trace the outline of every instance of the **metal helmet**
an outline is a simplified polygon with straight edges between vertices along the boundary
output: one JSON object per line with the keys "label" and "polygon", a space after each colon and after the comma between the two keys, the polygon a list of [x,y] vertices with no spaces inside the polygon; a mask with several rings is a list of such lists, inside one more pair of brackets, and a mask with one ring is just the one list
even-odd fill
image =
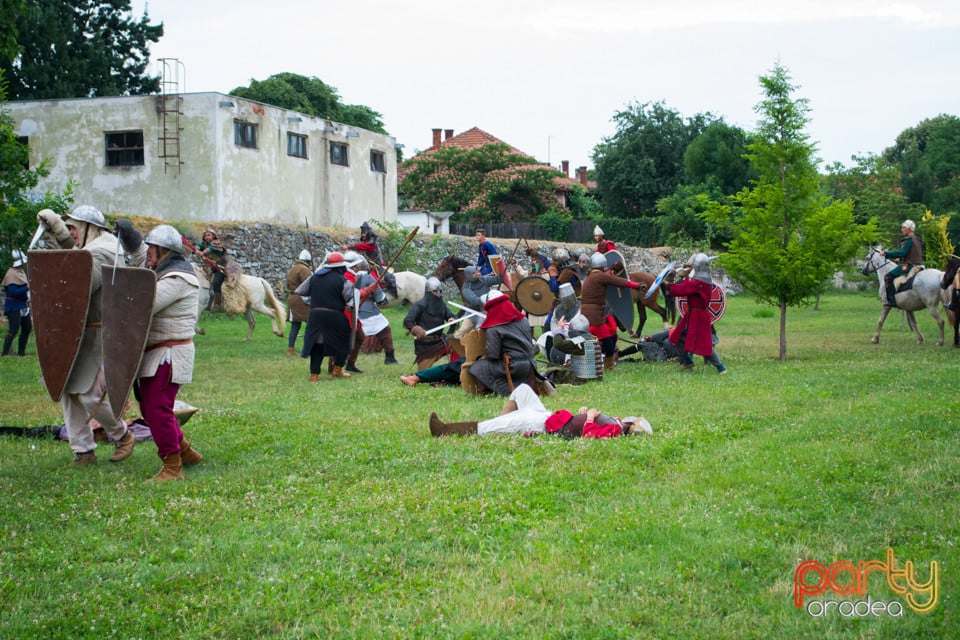
{"label": "metal helmet", "polygon": [[367,221],[364,221],[361,225],[360,227],[361,231],[365,232],[369,232],[371,229]]}
{"label": "metal helmet", "polygon": [[172,226],[167,224],[162,224],[153,228],[147,235],[144,240],[146,244],[160,247],[181,253],[185,250],[182,240],[182,236],[178,230]]}
{"label": "metal helmet", "polygon": [[570,329],[573,331],[586,333],[589,332],[589,321],[583,314],[577,314],[570,320]]}
{"label": "metal helmet", "polygon": [[603,236],[604,234],[603,230],[598,226],[600,225],[596,225],[593,231],[593,235],[596,236],[598,235]]}
{"label": "metal helmet", "polygon": [[552,257],[553,261],[559,264],[563,264],[570,261],[570,254],[568,250],[562,247],[559,247],[554,249],[552,253]]}
{"label": "metal helmet", "polygon": [[18,249],[14,249],[11,253],[12,261],[13,259],[12,266],[15,267],[21,267],[27,263],[27,256],[22,251]]}
{"label": "metal helmet", "polygon": [[85,222],[104,229],[108,229],[104,216],[100,210],[90,205],[80,205],[71,212],[65,215],[67,218],[81,222]]}
{"label": "metal helmet", "polygon": [[573,287],[570,283],[564,283],[559,285],[558,291],[560,306],[565,309],[573,308],[577,301],[575,291]]}
{"label": "metal helmet", "polygon": [[307,250],[305,249],[300,252],[298,258],[300,261],[309,262],[312,260],[312,254]]}
{"label": "metal helmet", "polygon": [[346,263],[348,268],[353,268],[361,263],[366,259],[357,252],[352,250],[348,250],[343,254],[343,258]]}
{"label": "metal helmet", "polygon": [[435,277],[431,277],[426,280],[425,291],[428,292],[439,292],[442,287],[441,281]]}
{"label": "metal helmet", "polygon": [[608,265],[604,254],[596,252],[591,255],[590,260],[590,269],[601,269],[606,270]]}
{"label": "metal helmet", "polygon": [[704,253],[697,253],[692,256],[691,263],[694,273],[692,278],[711,284],[712,284],[711,271],[710,264],[712,259]]}

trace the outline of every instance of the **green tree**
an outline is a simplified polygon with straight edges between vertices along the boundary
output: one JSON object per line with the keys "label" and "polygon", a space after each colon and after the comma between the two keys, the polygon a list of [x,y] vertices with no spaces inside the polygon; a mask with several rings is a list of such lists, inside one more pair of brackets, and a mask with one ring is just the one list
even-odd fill
{"label": "green tree", "polygon": [[[488,174],[494,174],[489,178],[502,184],[507,174],[497,173],[507,169],[531,165],[532,160],[528,156],[512,153],[507,144],[490,144],[469,150],[445,146],[434,152],[418,154],[404,163],[404,176],[398,188],[404,199],[414,206],[439,211],[454,211],[462,221],[464,212],[481,197],[497,189],[493,183],[487,185]],[[478,205],[472,215],[481,215]]]}
{"label": "green tree", "polygon": [[661,103],[633,104],[613,116],[618,131],[594,148],[593,156],[599,195],[607,216],[631,218],[654,215],[656,201],[671,194],[684,179],[684,154],[688,146],[714,119],[710,114],[699,114],[684,121],[680,114]]}
{"label": "green tree", "polygon": [[835,163],[827,167],[828,172],[823,179],[823,189],[827,195],[836,199],[845,199],[853,202],[854,221],[862,225],[875,218],[881,237],[887,237],[892,240],[900,237],[899,229],[905,219],[919,219],[924,210],[923,205],[910,202],[902,192],[899,167],[880,156],[870,154],[866,156],[854,156],[855,165],[847,169],[842,163]]}
{"label": "green tree", "polygon": [[[804,130],[809,121],[807,100],[792,98],[793,86],[787,69],[777,63],[769,74],[759,79],[765,98],[755,107],[760,118],[753,142],[748,145],[748,157],[756,168],[758,177],[751,186],[740,191],[734,199],[741,210],[734,237],[728,244],[728,251],[719,258],[732,277],[760,300],[778,305],[780,313],[779,359],[787,358],[786,326],[787,308],[805,303],[822,291],[831,275],[876,233],[873,224],[858,225],[854,222],[852,202],[833,200],[823,195],[814,159],[815,146],[809,142]],[[722,221],[731,215],[731,207],[717,205],[706,216]]]}
{"label": "green tree", "polygon": [[[62,213],[66,211],[72,199],[72,184],[68,184],[64,194],[47,193],[40,196],[31,193],[41,179],[49,174],[48,163],[43,161],[33,169],[29,168],[29,147],[21,142],[14,130],[15,121],[7,111],[0,107],[0,250],[0,271],[4,272],[10,265],[10,250],[17,248],[25,250],[37,225],[36,214],[40,209],[49,208]],[[4,101],[4,82],[0,80],[0,102]]]}
{"label": "green tree", "polygon": [[132,19],[129,0],[31,0],[16,19],[17,55],[11,60],[2,60],[2,67],[9,82],[8,94],[11,99],[47,99],[145,94],[159,91],[159,79],[145,74],[149,63],[149,46],[163,36],[163,25],[150,25],[146,10],[139,20]]}
{"label": "green tree", "polygon": [[749,138],[746,132],[737,127],[726,124],[722,119],[709,124],[702,133],[693,139],[687,147],[683,156],[685,183],[691,185],[707,184],[716,186],[722,195],[731,195],[738,192],[756,178],[755,170],[746,156]]}
{"label": "green tree", "polygon": [[0,0],[0,13],[4,18],[0,23],[0,62],[4,66],[15,58],[19,49],[18,40],[18,19],[26,10],[26,0]]}
{"label": "green tree", "polygon": [[351,105],[343,103],[337,89],[314,77],[309,77],[287,72],[271,75],[267,80],[260,81],[252,79],[248,87],[236,87],[229,94],[287,109],[380,133],[387,134],[380,113],[364,105]]}

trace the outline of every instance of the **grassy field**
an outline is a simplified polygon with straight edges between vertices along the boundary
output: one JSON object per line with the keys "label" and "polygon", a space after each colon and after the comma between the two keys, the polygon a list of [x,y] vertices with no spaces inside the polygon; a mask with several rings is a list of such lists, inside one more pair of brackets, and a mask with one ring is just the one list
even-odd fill
{"label": "grassy field", "polygon": [[[382,365],[382,356],[361,356],[362,376],[309,384],[306,360],[285,356],[286,341],[272,336],[262,316],[252,342],[240,343],[247,327],[242,319],[205,318],[206,336],[198,336],[196,379],[180,396],[201,409],[185,430],[206,461],[186,471],[188,481],[158,485],[143,481],[160,467],[153,443],[142,443],[125,463],[72,469],[66,442],[0,437],[3,507],[0,516],[0,638],[949,638],[958,636],[960,439],[957,422],[960,351],[936,345],[935,325],[927,314],[919,318],[928,342],[921,348],[893,314],[879,346],[869,344],[879,311],[876,293],[828,295],[819,307],[788,311],[788,362],[777,361],[778,317],[746,297],[732,298],[718,327],[728,376],[699,364],[693,373],[681,373],[675,363],[622,363],[600,383],[560,388],[548,408],[574,408],[584,404],[649,418],[656,435],[594,441],[509,436],[432,439],[426,424],[430,410],[449,420],[495,415],[503,399],[466,396],[459,388],[405,387],[396,378],[410,366]],[[900,603],[902,615],[844,616],[836,606],[823,617],[810,615],[807,602],[842,599],[829,591],[793,605],[794,572],[802,561],[885,561],[891,548],[899,570],[911,560],[918,580],[927,581],[932,561],[938,562],[938,601],[931,613],[917,613],[874,571],[853,601]],[[0,360],[0,424],[60,424],[60,411],[39,385],[36,358],[4,358]],[[412,345],[401,329],[402,310],[390,311],[401,362],[412,362]],[[841,570],[835,582],[846,585],[854,576]]]}

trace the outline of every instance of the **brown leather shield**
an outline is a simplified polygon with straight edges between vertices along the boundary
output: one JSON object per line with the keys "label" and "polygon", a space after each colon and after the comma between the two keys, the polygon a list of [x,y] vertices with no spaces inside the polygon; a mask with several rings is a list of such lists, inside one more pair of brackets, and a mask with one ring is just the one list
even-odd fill
{"label": "brown leather shield", "polygon": [[119,419],[123,413],[130,390],[139,368],[151,322],[156,286],[156,275],[152,270],[141,268],[102,266],[102,304],[104,377],[111,409],[115,418]]}
{"label": "brown leather shield", "polygon": [[479,388],[477,380],[469,371],[471,365],[484,354],[485,346],[485,331],[481,329],[476,329],[467,333],[462,339],[462,344],[466,354],[461,370],[460,380],[462,389],[469,394],[475,395],[479,393]]}
{"label": "brown leather shield", "polygon": [[628,330],[632,329],[634,318],[634,303],[631,289],[627,288],[622,288],[608,285],[606,291],[606,299],[607,305],[613,315],[624,330]]}
{"label": "brown leather shield", "polygon": [[604,254],[608,268],[611,273],[622,277],[626,277],[626,261],[622,254],[616,250],[611,250]]}
{"label": "brown leather shield", "polygon": [[531,315],[546,316],[553,307],[555,298],[548,281],[539,276],[531,275],[520,280],[516,287],[516,296],[517,302],[522,309]]}
{"label": "brown leather shield", "polygon": [[38,358],[44,382],[50,396],[55,402],[60,400],[77,356],[85,327],[88,308],[93,266],[92,255],[86,251],[70,250],[28,251],[31,305],[34,321]]}

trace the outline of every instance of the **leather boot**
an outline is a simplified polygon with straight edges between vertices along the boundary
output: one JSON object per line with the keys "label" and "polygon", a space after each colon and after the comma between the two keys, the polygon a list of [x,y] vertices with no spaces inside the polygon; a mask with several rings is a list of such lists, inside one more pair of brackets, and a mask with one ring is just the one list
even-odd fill
{"label": "leather boot", "polygon": [[950,302],[943,307],[946,309],[955,312],[960,310],[960,291],[954,290],[952,294]]}
{"label": "leather boot", "polygon": [[430,414],[430,419],[429,423],[432,436],[439,437],[449,435],[476,435],[478,432],[478,421],[470,421],[455,423],[447,423],[441,422],[435,412]]}
{"label": "leather boot", "polygon": [[221,310],[222,300],[222,293],[213,293],[213,300],[211,306],[211,312],[216,313]]}
{"label": "leather boot", "polygon": [[896,289],[893,283],[893,278],[885,277],[886,292],[887,300],[884,306],[897,307],[896,298]]}
{"label": "leather boot", "polygon": [[191,466],[197,464],[202,461],[203,457],[198,451],[192,448],[191,443],[183,438],[181,438],[179,444],[181,449],[180,454],[182,466]]}
{"label": "leather boot", "polygon": [[344,371],[342,367],[334,365],[331,374],[334,377],[343,378],[347,378],[351,377],[351,374]]}
{"label": "leather boot", "polygon": [[609,356],[605,356],[603,359],[603,365],[605,370],[613,370],[616,364],[617,358],[616,354]]}
{"label": "leather boot", "polygon": [[293,356],[295,353],[295,348],[293,347],[288,347],[287,351],[287,355],[289,356]]}
{"label": "leather boot", "polygon": [[318,382],[319,380],[319,374],[310,374],[310,382]]}
{"label": "leather boot", "polygon": [[74,466],[79,466],[91,464],[96,464],[97,460],[95,453],[92,449],[91,451],[75,453],[74,461],[73,459],[72,464]]}
{"label": "leather boot", "polygon": [[384,364],[400,364],[395,357],[395,351],[385,351],[385,357]]}
{"label": "leather boot", "polygon": [[355,362],[348,362],[346,365],[345,370],[350,372],[357,373],[362,373],[362,371],[357,368]]}
{"label": "leather boot", "polygon": [[180,453],[173,453],[161,458],[163,465],[162,469],[150,479],[156,481],[179,480],[185,479],[182,472],[182,462]]}
{"label": "leather boot", "polygon": [[119,462],[128,459],[133,451],[136,441],[134,434],[128,429],[125,434],[120,440],[116,442],[114,455],[110,459],[111,462]]}

